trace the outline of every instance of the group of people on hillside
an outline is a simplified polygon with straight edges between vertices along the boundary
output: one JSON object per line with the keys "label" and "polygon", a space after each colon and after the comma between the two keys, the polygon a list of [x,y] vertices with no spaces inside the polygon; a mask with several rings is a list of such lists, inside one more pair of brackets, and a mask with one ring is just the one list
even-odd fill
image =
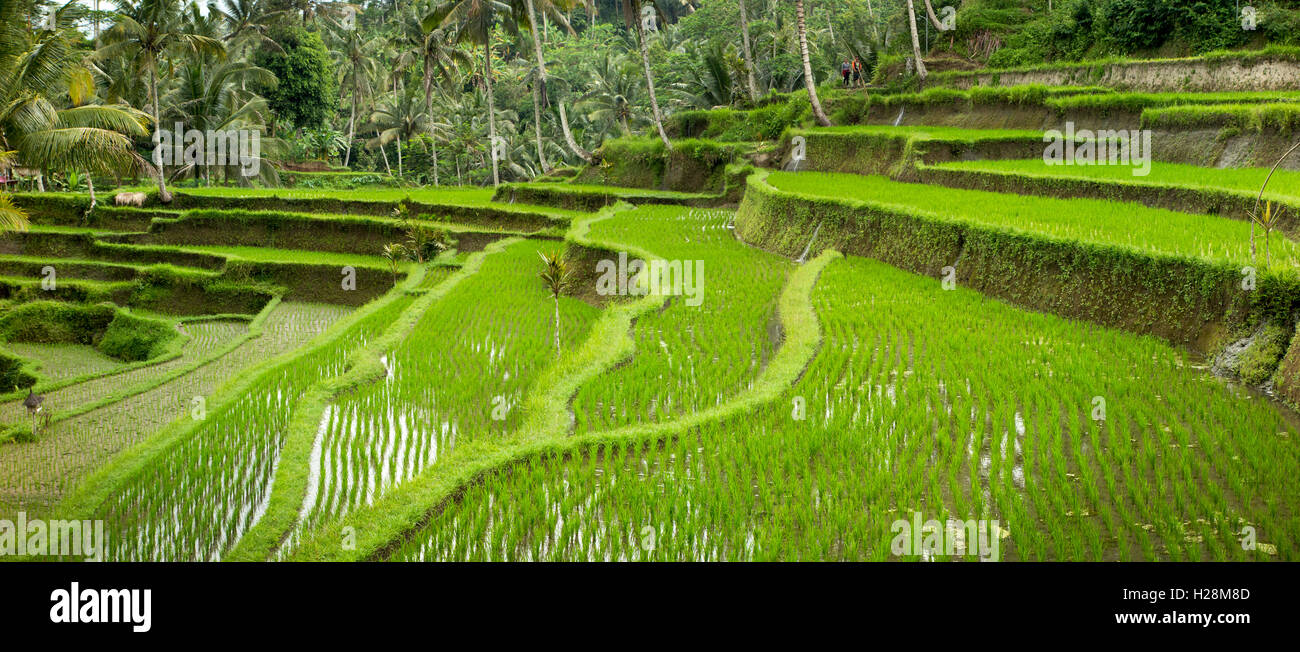
{"label": "group of people on hillside", "polygon": [[842,62],[841,69],[841,73],[844,87],[848,88],[865,86],[865,81],[863,78],[864,66],[860,58],[855,58],[851,61],[846,59]]}

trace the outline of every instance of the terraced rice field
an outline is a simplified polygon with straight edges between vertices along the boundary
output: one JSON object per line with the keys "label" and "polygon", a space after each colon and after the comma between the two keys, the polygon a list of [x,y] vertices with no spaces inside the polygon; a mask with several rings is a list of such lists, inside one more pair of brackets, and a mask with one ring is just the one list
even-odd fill
{"label": "terraced rice field", "polygon": [[[1297,420],[1287,407],[1210,370],[1210,360],[1162,340],[1024,309],[864,258],[825,252],[816,232],[782,234],[808,251],[784,257],[740,241],[735,210],[638,203],[675,193],[550,182],[589,206],[614,193],[628,201],[593,214],[492,201],[487,189],[194,189],[192,196],[269,198],[301,220],[341,221],[291,202],[336,199],[516,210],[548,228],[528,235],[490,225],[493,209],[441,226],[505,236],[478,253],[447,252],[431,263],[401,261],[393,290],[372,237],[365,252],[324,252],[279,232],[263,245],[162,244],[111,250],[125,271],[83,265],[87,274],[131,273],[112,282],[138,288],[141,261],[189,255],[217,257],[181,262],[215,296],[232,290],[219,259],[279,265],[351,265],[383,270],[384,291],[361,307],[282,302],[269,311],[251,339],[248,321],[163,318],[190,335],[178,358],[134,367],[85,347],[7,344],[9,351],[42,362],[53,425],[34,442],[0,443],[0,515],[64,513],[104,520],[113,561],[315,560],[474,561],[934,560],[930,553],[894,549],[898,521],[933,520],[948,534],[967,521],[994,521],[995,557],[1004,560],[1300,560]],[[883,176],[762,170],[750,183],[844,220],[914,218],[1015,232],[1019,236],[1122,250],[1134,259],[1174,257],[1234,266],[1251,264],[1248,222],[1111,201],[1046,198],[903,183]],[[602,287],[601,266],[621,259],[652,258],[687,271],[683,286],[658,303]],[[1213,171],[1156,163],[1147,182],[1243,192],[1261,177],[1258,169]],[[804,133],[891,133],[956,142],[1036,138],[1036,131],[862,126]],[[1284,323],[1224,323],[1220,339],[1247,348],[1273,328],[1283,350],[1291,337]],[[574,277],[556,302],[540,276],[551,252],[566,252]],[[1296,242],[1279,235],[1270,250],[1279,279],[1300,262]],[[946,167],[1036,175],[1035,161],[975,161]],[[1118,182],[1128,168],[1053,168]],[[0,423],[27,422],[26,410],[14,399],[0,406]],[[19,276],[44,257],[13,254],[6,261]],[[272,220],[271,213],[240,209],[239,219]],[[360,549],[333,538],[350,530],[363,541]],[[988,550],[963,549],[955,559],[987,558]],[[1296,173],[1275,176],[1281,199]],[[1245,529],[1257,532],[1257,548],[1239,545]],[[237,212],[203,208],[216,224]],[[781,226],[784,215],[742,216]],[[1263,388],[1284,393],[1282,375]]]}
{"label": "terraced rice field", "polygon": [[788,260],[744,245],[735,239],[730,228],[734,213],[726,211],[643,206],[595,223],[590,235],[598,240],[626,243],[667,259],[693,262],[699,288],[697,296],[673,296],[665,309],[638,319],[632,332],[638,351],[632,360],[582,388],[573,401],[577,433],[605,430],[627,425],[667,420],[721,404],[752,383],[783,338],[775,312],[777,295],[792,266]]}
{"label": "terraced rice field", "polygon": [[[196,398],[207,399],[222,384],[252,364],[300,346],[323,331],[348,310],[339,306],[282,303],[267,316],[261,336],[247,340],[229,352],[197,368],[138,393],[67,419],[56,421],[40,441],[33,444],[0,447],[0,499],[4,504],[37,512],[49,506],[82,477],[111,456],[175,420],[193,413]],[[132,386],[123,384],[123,379],[108,377],[90,382],[111,393]],[[160,378],[160,371],[154,368],[146,378]]]}
{"label": "terraced rice field", "polygon": [[284,434],[303,393],[313,386],[343,373],[349,354],[366,345],[412,304],[413,296],[399,296],[353,325],[340,337],[297,358],[260,373],[239,399],[207,417],[192,434],[148,465],[101,507],[98,515],[106,520],[111,560],[204,561],[220,559],[260,517],[273,485]]}
{"label": "terraced rice field", "polygon": [[[939,220],[971,224],[1050,237],[1054,239],[1120,247],[1138,252],[1194,258],[1237,265],[1250,265],[1250,225],[1244,221],[1151,208],[1130,203],[1083,199],[1060,199],[945,188],[893,181],[883,176],[809,172],[794,173],[773,172],[766,181],[781,190],[814,196],[861,202]],[[1271,255],[1275,266],[1293,269],[1300,261],[1300,250],[1294,241],[1278,238],[1272,242]]]}
{"label": "terraced rice field", "polygon": [[[13,353],[39,362],[38,371],[52,382],[64,381],[89,374],[102,374],[117,370],[124,366],[122,362],[109,357],[88,345],[66,344],[31,344],[11,341],[4,346]],[[11,410],[6,415],[17,414]]]}
{"label": "terraced rice field", "polygon": [[[1156,184],[1195,189],[1218,189],[1239,192],[1253,198],[1259,195],[1261,189],[1270,172],[1269,168],[1212,168],[1183,164],[1152,161],[1149,175],[1142,177],[1134,177],[1130,168],[1124,166],[1090,165],[1048,166],[1041,160],[1012,160],[963,161],[937,164],[936,168],[998,172],[1032,177],[1071,178],[1120,183]],[[1274,171],[1263,198],[1287,202],[1300,202],[1300,171],[1283,169]]]}
{"label": "terraced rice field", "polygon": [[[57,412],[69,412],[101,401],[117,393],[139,387],[152,386],[160,379],[208,358],[233,344],[248,331],[248,322],[231,320],[194,321],[179,326],[191,338],[183,346],[179,357],[166,361],[84,381],[59,389],[45,392],[45,409]],[[0,420],[11,422],[26,417],[21,398],[0,404]]]}
{"label": "terraced rice field", "polygon": [[[321,418],[311,461],[311,478],[299,517],[299,528],[311,528],[323,520],[366,507],[392,489],[435,464],[467,441],[499,440],[520,426],[524,417],[521,404],[535,376],[556,359],[552,301],[537,278],[538,253],[553,251],[558,245],[552,242],[521,240],[508,245],[505,251],[486,257],[481,269],[461,282],[424,313],[404,342],[383,357],[388,377],[338,398]],[[563,296],[559,308],[561,349],[568,349],[580,343],[599,311],[592,305]]]}
{"label": "terraced rice field", "polygon": [[[474,485],[391,555],[396,560],[882,560],[891,558],[892,522],[919,512],[928,520],[999,519],[1003,559],[1180,560],[1295,559],[1297,493],[1288,488],[1300,465],[1295,429],[1267,402],[1207,376],[1182,353],[1160,341],[1019,310],[963,289],[943,291],[939,283],[862,258],[831,263],[812,295],[826,338],[808,369],[784,398],[750,414],[690,430],[666,441],[606,447],[573,457],[533,458]],[[1236,544],[1243,526],[1253,525],[1269,545],[1249,554]]]}

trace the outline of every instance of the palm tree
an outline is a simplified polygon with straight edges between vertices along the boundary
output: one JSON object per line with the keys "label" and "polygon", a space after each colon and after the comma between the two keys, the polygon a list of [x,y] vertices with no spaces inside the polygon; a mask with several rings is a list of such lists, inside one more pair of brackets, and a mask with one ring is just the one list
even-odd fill
{"label": "palm tree", "polygon": [[332,0],[328,1],[322,0],[289,0],[288,6],[301,14],[301,24],[305,27],[309,18],[314,19],[316,15],[323,13],[322,9],[328,10],[334,7],[337,3]]}
{"label": "palm tree", "polygon": [[351,111],[349,116],[347,142],[343,164],[346,168],[351,160],[351,153],[362,101],[373,94],[373,82],[382,75],[382,67],[379,58],[374,54],[384,46],[383,36],[365,40],[359,30],[345,30],[338,43],[334,43],[333,53],[341,76],[339,89],[350,89],[350,99]]}
{"label": "palm tree", "polygon": [[[204,131],[224,131],[243,128],[260,130],[273,119],[267,101],[251,91],[244,90],[247,85],[270,85],[276,82],[275,76],[268,70],[249,63],[233,61],[211,62],[197,57],[191,59],[179,69],[178,85],[165,97],[174,108],[176,117],[192,128]],[[270,165],[259,165],[259,171],[268,179],[275,179],[274,167]],[[211,184],[211,164],[205,166],[203,171],[207,184]],[[177,174],[192,172],[197,176],[199,171],[186,167],[178,170]],[[227,173],[235,164],[229,162],[224,169]],[[261,140],[265,144],[272,144],[271,140]]]}
{"label": "palm tree", "polygon": [[[158,75],[159,59],[170,49],[174,47],[188,50],[196,54],[211,54],[222,58],[226,50],[219,40],[185,31],[179,0],[117,0],[118,12],[115,25],[102,36],[103,44],[95,54],[96,59],[110,58],[122,54],[130,55],[135,68],[147,73],[153,120],[156,139],[161,128],[161,114],[158,96]],[[163,171],[160,167],[158,171],[159,199],[168,204],[172,198],[166,188]]]}
{"label": "palm tree", "polygon": [[575,108],[582,111],[589,121],[601,127],[600,134],[602,141],[616,126],[624,137],[631,133],[630,122],[641,122],[642,118],[634,113],[640,86],[636,79],[637,74],[631,61],[623,56],[606,51],[603,57],[588,66],[588,76],[593,80],[588,92],[580,98]]}
{"label": "palm tree", "polygon": [[944,30],[944,25],[938,18],[932,6],[931,0],[923,0],[924,5],[928,18],[935,28],[939,30]]}
{"label": "palm tree", "polygon": [[269,0],[220,0],[220,3],[209,1],[208,5],[209,15],[217,18],[225,27],[225,34],[222,39],[232,51],[242,50],[244,46],[266,47],[279,51],[283,51],[280,45],[268,36],[268,24],[285,16],[285,11],[269,10]]}
{"label": "palm tree", "polygon": [[[542,48],[542,38],[538,28],[536,17],[537,12],[536,7],[541,5],[543,13],[552,15],[571,35],[575,33],[562,12],[570,11],[577,6],[581,0],[522,0],[523,11],[526,15],[535,57],[536,65],[532,87],[532,97],[534,112],[534,129],[538,158],[543,172],[549,172],[550,167],[546,159],[541,134],[541,109],[546,103],[546,93],[545,86],[548,78]],[[519,0],[511,0],[517,14],[519,12]]]}
{"label": "palm tree", "polygon": [[691,47],[691,58],[699,62],[687,68],[685,74],[687,78],[685,83],[681,85],[683,98],[693,107],[703,109],[729,105],[739,93],[733,82],[729,61],[734,63],[735,55],[732,46],[723,47],[722,43],[717,42],[704,49]]}
{"label": "palm tree", "polygon": [[415,137],[428,130],[427,124],[429,117],[424,111],[424,107],[415,94],[415,89],[409,87],[404,91],[387,94],[377,105],[371,117],[369,126],[377,131],[377,136],[368,143],[370,147],[381,147],[395,141],[397,146],[398,177],[403,176],[403,163],[401,145],[403,138],[412,143]]}
{"label": "palm tree", "polygon": [[502,22],[508,30],[515,31],[515,22],[506,19],[511,10],[510,6],[498,0],[446,0],[423,19],[427,30],[450,24],[452,28],[452,38],[456,42],[483,46],[483,76],[488,105],[489,138],[492,154],[494,187],[500,184],[499,163],[496,153],[498,140],[495,113],[495,104],[492,85],[493,79],[491,64],[491,38],[498,22]]}
{"label": "palm tree", "polygon": [[[0,5],[0,151],[12,152],[5,155],[0,165],[7,168],[17,163],[40,170],[73,171],[86,174],[115,172],[148,167],[134,151],[131,137],[146,135],[147,116],[125,105],[94,105],[96,87],[94,77],[98,70],[74,50],[72,38],[74,17],[80,8],[70,2],[56,12],[56,30],[27,30],[27,15],[14,3]],[[11,224],[16,215],[6,206],[4,222]],[[91,209],[95,201],[93,184],[90,180]]]}
{"label": "palm tree", "polygon": [[[796,7],[797,29],[804,75],[805,86],[808,92],[814,118],[820,126],[828,127],[832,124],[824,111],[819,100],[816,89],[816,84],[811,65],[808,46],[804,6],[804,0],[796,0]],[[910,6],[912,0],[908,0]]]}
{"label": "palm tree", "polygon": [[[0,233],[12,231],[26,231],[29,226],[29,219],[27,213],[21,208],[13,204],[11,197],[7,194],[0,192]],[[0,173],[7,175],[12,167],[16,152],[9,151],[0,151]]]}
{"label": "palm tree", "polygon": [[418,61],[422,63],[422,83],[433,166],[433,185],[439,185],[438,170],[437,141],[439,128],[446,126],[435,121],[432,101],[435,78],[445,81],[450,79],[452,71],[459,65],[472,66],[469,55],[455,46],[441,27],[428,24],[420,18],[428,13],[417,8],[415,15],[403,23],[403,34],[409,49],[400,56],[397,67],[401,69]]}
{"label": "palm tree", "polygon": [[389,243],[384,245],[382,252],[383,258],[388,262],[393,279],[394,287],[397,283],[397,275],[402,262],[406,260],[408,253],[404,245],[400,243]]}
{"label": "palm tree", "polygon": [[559,296],[570,285],[572,272],[568,267],[568,263],[563,256],[563,252],[557,249],[549,254],[538,252],[544,264],[544,269],[539,275],[545,284],[554,301],[554,329],[557,358],[561,353],[560,313],[559,308]]}
{"label": "palm tree", "polygon": [[658,0],[622,0],[623,13],[627,27],[635,32],[643,64],[647,87],[652,110],[652,116],[659,135],[666,149],[672,150],[672,145],[666,135],[663,125],[663,118],[656,96],[649,60],[648,50],[642,16],[643,7],[650,7],[662,17],[663,12],[658,5]]}

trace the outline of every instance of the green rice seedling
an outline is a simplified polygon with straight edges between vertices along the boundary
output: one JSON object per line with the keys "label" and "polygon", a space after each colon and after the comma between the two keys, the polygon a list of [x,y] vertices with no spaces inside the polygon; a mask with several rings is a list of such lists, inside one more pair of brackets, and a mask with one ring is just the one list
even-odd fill
{"label": "green rice seedling", "polygon": [[153,461],[99,509],[107,525],[110,560],[204,561],[221,559],[261,517],[273,483],[283,439],[297,401],[308,388],[326,378],[343,373],[347,354],[374,338],[413,301],[413,297],[401,296],[351,326],[345,336],[326,346],[265,371],[239,400],[206,417],[201,427],[185,441]]}
{"label": "green rice seedling", "polygon": [[[246,341],[218,358],[165,382],[158,383],[159,375],[144,376],[143,390],[107,404],[55,422],[40,441],[19,446],[0,446],[0,501],[24,506],[34,513],[46,509],[88,473],[116,453],[148,437],[168,423],[193,414],[195,409],[224,382],[242,370],[264,359],[298,347],[320,333],[348,310],[344,307],[307,304],[282,303],[268,315],[261,335]],[[82,384],[104,390],[102,396],[111,397],[124,389],[123,378],[112,376]],[[46,405],[56,410],[51,398],[47,397]],[[129,373],[144,372],[147,367]]]}
{"label": "green rice seedling", "polygon": [[[777,189],[816,196],[863,201],[942,221],[951,221],[1038,235],[1066,241],[1114,246],[1141,253],[1193,258],[1242,265],[1250,265],[1249,237],[1250,225],[1243,221],[1150,208],[1130,203],[1099,200],[1050,198],[937,187],[891,181],[885,177],[812,172],[792,173],[773,172],[767,181]],[[1300,262],[1300,247],[1290,240],[1281,240],[1272,257],[1282,269],[1294,269]]]}
{"label": "green rice seedling", "polygon": [[85,374],[110,372],[124,366],[124,362],[109,357],[90,345],[68,344],[37,344],[18,342],[9,342],[3,346],[14,354],[37,361],[41,375],[51,381],[71,379]]}
{"label": "green rice seedling", "polygon": [[[280,551],[282,555],[292,550],[297,535],[324,520],[370,505],[387,491],[421,473],[466,440],[501,438],[519,427],[523,418],[519,404],[535,376],[555,359],[554,312],[548,288],[537,277],[537,251],[555,246],[525,239],[486,259],[478,272],[454,288],[426,311],[408,338],[381,360],[388,371],[387,378],[337,398],[323,419],[311,462],[314,469],[297,529]],[[559,299],[561,346],[565,350],[581,342],[599,311],[592,305],[563,295]]]}
{"label": "green rice seedling", "polygon": [[[750,412],[682,431],[664,441],[596,446],[568,457],[550,455],[500,469],[450,503],[394,551],[393,560],[799,560],[978,559],[986,551],[965,547],[965,554],[895,553],[896,524],[919,514],[950,536],[968,520],[997,519],[998,559],[1116,560],[1296,559],[1296,495],[1290,484],[1300,465],[1294,429],[1270,403],[1206,375],[1185,354],[1159,340],[1022,310],[866,259],[848,258],[825,269],[812,295],[824,341],[798,382],[781,399]],[[1242,549],[1242,528],[1253,526],[1263,547]]]}
{"label": "green rice seedling", "polygon": [[[591,235],[604,241],[623,242],[683,265],[689,261],[700,290],[696,301],[685,294],[671,297],[666,310],[640,318],[633,328],[637,351],[632,361],[582,387],[573,402],[577,434],[645,422],[659,422],[723,402],[753,383],[781,339],[775,313],[776,297],[792,267],[786,259],[742,245],[731,235],[731,212],[664,206],[642,206],[596,223]],[[610,264],[617,263],[616,254],[610,254]]]}
{"label": "green rice seedling", "polygon": [[[215,320],[182,324],[180,328],[191,338],[182,348],[180,357],[157,364],[136,368],[122,373],[89,380],[46,393],[45,405],[50,409],[62,411],[76,408],[93,402],[125,387],[147,384],[173,370],[184,367],[217,351],[247,331],[247,323],[233,320]],[[0,421],[13,422],[23,417],[24,410],[21,399],[0,403]]]}
{"label": "green rice seedling", "polygon": [[[934,168],[997,172],[1033,177],[1072,178],[1122,183],[1136,183],[1195,189],[1218,189],[1239,192],[1254,199],[1269,172],[1269,168],[1213,168],[1184,164],[1152,161],[1150,173],[1143,177],[1134,177],[1130,167],[1111,165],[1096,165],[1048,166],[1040,159],[1007,159],[1001,160],[963,161],[937,164]],[[1278,170],[1263,197],[1294,204],[1300,203],[1300,172],[1289,170]]]}

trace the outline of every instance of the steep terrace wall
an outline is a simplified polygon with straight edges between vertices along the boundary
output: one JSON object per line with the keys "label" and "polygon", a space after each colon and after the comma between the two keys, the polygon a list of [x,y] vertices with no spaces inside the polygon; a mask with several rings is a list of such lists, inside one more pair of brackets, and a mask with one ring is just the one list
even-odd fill
{"label": "steep terrace wall", "polygon": [[1238,57],[1233,56],[1069,65],[1028,69],[939,73],[930,77],[930,83],[965,89],[978,85],[985,86],[1039,84],[1051,86],[1092,85],[1153,92],[1186,91],[1247,91],[1300,89],[1300,63],[1287,55],[1254,55],[1246,53]]}
{"label": "steep terrace wall", "polygon": [[778,189],[765,182],[765,173],[753,174],[736,219],[736,235],[746,242],[793,258],[809,247],[809,256],[828,249],[874,258],[916,273],[941,277],[944,267],[953,266],[957,283],[1024,307],[1139,333],[1154,335],[1204,353],[1214,353],[1236,335],[1265,319],[1287,319],[1300,303],[1300,285],[1293,275],[1264,274],[1254,292],[1240,290],[1240,270],[1230,265],[1061,240],[957,222],[860,201],[807,196]]}

